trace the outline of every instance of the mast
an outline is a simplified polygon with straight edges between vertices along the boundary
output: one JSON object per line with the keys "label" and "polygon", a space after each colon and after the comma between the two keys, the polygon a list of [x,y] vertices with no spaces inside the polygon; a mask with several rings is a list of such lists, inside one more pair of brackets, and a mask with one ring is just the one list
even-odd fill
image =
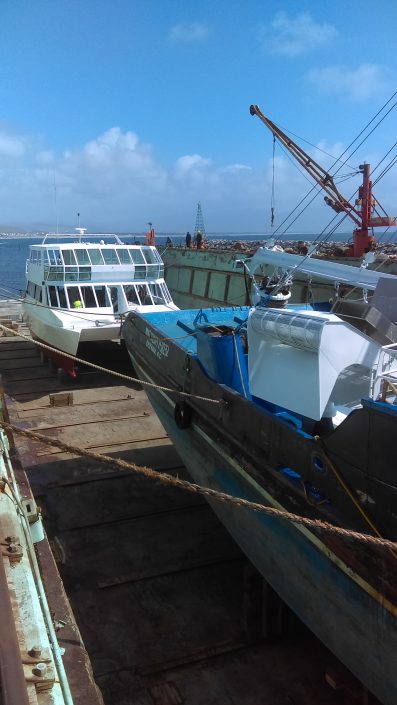
{"label": "mast", "polygon": [[197,232],[201,232],[201,233],[205,239],[206,234],[205,229],[203,216],[201,204],[199,201],[197,207],[196,221],[194,231],[194,235],[197,236]]}
{"label": "mast", "polygon": [[[373,196],[372,189],[372,182],[370,178],[370,164],[359,165],[359,169],[363,176],[363,182],[359,189],[358,197],[353,205],[340,193],[335,184],[332,175],[323,168],[292,140],[274,123],[263,114],[257,105],[250,105],[250,115],[257,115],[273,134],[321,187],[326,193],[324,201],[338,213],[345,213],[354,223],[356,227],[353,233],[353,245],[348,252],[348,256],[361,257],[375,246],[375,237],[370,233],[370,229],[377,227],[386,227],[396,225],[396,218],[388,216]],[[383,215],[373,217],[376,205],[381,208]]]}

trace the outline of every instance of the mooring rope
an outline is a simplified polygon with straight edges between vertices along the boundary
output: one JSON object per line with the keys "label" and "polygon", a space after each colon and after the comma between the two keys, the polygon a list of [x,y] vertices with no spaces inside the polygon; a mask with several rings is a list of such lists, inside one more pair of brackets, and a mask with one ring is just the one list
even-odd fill
{"label": "mooring rope", "polygon": [[8,333],[26,340],[34,344],[43,349],[72,360],[76,362],[106,373],[127,381],[137,383],[143,386],[147,386],[167,392],[177,394],[181,396],[199,400],[214,404],[220,404],[223,402],[218,399],[213,399],[166,387],[165,387],[123,374],[88,361],[62,351],[32,338],[10,328],[0,322],[0,328]]}
{"label": "mooring rope", "polygon": [[251,501],[222,492],[164,473],[160,473],[146,466],[142,466],[66,443],[58,439],[54,440],[42,434],[26,430],[2,421],[1,425],[8,431],[62,450],[68,453],[90,458],[96,461],[114,466],[151,479],[164,485],[176,487],[210,499],[253,511],[310,528],[327,532],[344,538],[351,539],[373,546],[384,549],[397,549],[397,542],[386,539],[339,527],[319,519],[313,519]]}

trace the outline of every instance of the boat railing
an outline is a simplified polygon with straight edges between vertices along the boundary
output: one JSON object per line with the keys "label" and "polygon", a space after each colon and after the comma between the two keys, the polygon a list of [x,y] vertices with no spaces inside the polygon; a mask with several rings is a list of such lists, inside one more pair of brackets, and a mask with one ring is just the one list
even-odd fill
{"label": "boat railing", "polygon": [[397,395],[397,343],[393,343],[388,345],[382,346],[378,359],[372,371],[370,393],[371,398],[386,401],[388,394],[393,394],[395,398]]}

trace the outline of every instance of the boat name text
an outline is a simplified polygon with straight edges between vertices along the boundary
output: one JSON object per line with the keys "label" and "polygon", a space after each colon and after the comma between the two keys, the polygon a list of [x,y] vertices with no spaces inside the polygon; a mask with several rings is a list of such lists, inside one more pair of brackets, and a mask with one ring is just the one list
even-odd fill
{"label": "boat name text", "polygon": [[151,331],[150,329],[146,328],[145,332],[146,338],[146,346],[159,360],[163,357],[168,357],[169,351],[169,345],[168,345]]}

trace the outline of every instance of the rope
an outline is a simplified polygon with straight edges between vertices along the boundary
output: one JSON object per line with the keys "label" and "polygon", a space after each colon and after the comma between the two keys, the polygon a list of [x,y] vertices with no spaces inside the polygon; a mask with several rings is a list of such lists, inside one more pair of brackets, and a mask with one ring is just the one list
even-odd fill
{"label": "rope", "polygon": [[96,461],[112,465],[117,467],[151,479],[164,485],[176,487],[217,501],[252,510],[256,512],[318,530],[322,530],[346,538],[355,540],[378,548],[397,549],[397,542],[342,528],[321,520],[304,517],[293,513],[256,503],[222,492],[171,476],[165,473],[160,474],[147,466],[141,466],[116,458],[71,445],[58,440],[52,439],[42,434],[22,429],[2,421],[1,425],[8,431],[43,443],[70,453],[90,458]]}
{"label": "rope", "polygon": [[237,344],[236,335],[234,331],[233,332],[233,339],[235,355],[237,362],[240,378],[244,396],[247,400],[248,397],[244,382],[244,380],[241,366],[240,361],[240,357]]}
{"label": "rope", "polygon": [[222,401],[217,399],[213,399],[161,386],[126,375],[77,357],[41,342],[33,339],[17,331],[15,331],[0,323],[0,328],[8,333],[26,340],[33,343],[39,347],[71,360],[85,365],[127,381],[141,384],[142,386],[146,386],[198,400],[220,405]]}
{"label": "rope", "polygon": [[[333,473],[344,490],[368,525],[377,537],[383,538],[381,534],[377,528],[363,508],[337,468],[330,458],[323,443],[321,438],[318,436],[313,437],[317,443],[318,442],[322,449],[327,460],[327,462]],[[393,550],[389,549],[392,555],[397,561],[397,553]]]}
{"label": "rope", "polygon": [[273,134],[273,143],[272,166],[272,178],[271,201],[271,227],[275,226],[274,225],[275,209],[275,156],[276,138]]}

